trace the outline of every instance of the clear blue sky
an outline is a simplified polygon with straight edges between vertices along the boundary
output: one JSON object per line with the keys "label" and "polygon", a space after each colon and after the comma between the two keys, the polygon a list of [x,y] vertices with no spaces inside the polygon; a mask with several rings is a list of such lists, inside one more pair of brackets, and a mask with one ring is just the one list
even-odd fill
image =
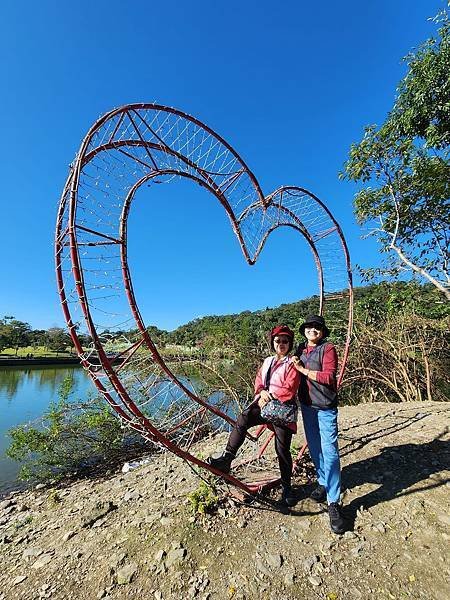
{"label": "clear blue sky", "polygon": [[[391,0],[303,2],[231,1],[224,3],[202,1],[159,3],[144,1],[15,2],[3,0],[0,10],[1,185],[1,251],[0,316],[9,314],[40,329],[64,324],[56,290],[53,260],[53,237],[58,200],[71,162],[87,130],[98,117],[113,108],[131,102],[156,102],[179,108],[209,125],[234,147],[257,176],[265,194],[285,183],[308,188],[324,200],[342,225],[354,263],[373,266],[379,260],[375,243],[361,240],[352,212],[353,185],[337,180],[351,143],[360,139],[365,124],[381,122],[392,105],[397,84],[406,71],[401,58],[433,32],[433,24],[426,20],[447,4],[440,0]],[[249,268],[238,256],[240,251],[229,229],[214,223],[223,219],[223,211],[201,193],[179,184],[165,193],[179,212],[163,204],[158,216],[166,223],[149,231],[147,219],[133,213],[130,244],[135,290],[147,322],[169,329],[198,316],[251,310],[294,300],[316,293],[315,280],[310,268],[299,269],[298,258],[312,261],[297,248],[297,237],[289,234],[275,238],[256,267]],[[154,259],[156,251],[164,253],[164,264]],[[171,277],[164,273],[170,264]],[[184,210],[188,201],[193,211]]]}

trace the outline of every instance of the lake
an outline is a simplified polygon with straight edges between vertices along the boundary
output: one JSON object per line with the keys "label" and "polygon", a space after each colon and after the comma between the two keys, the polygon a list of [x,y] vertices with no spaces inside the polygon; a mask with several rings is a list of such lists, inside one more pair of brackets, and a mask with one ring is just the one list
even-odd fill
{"label": "lake", "polygon": [[0,495],[8,491],[16,489],[22,484],[17,481],[17,475],[20,465],[5,456],[5,451],[10,443],[10,438],[6,435],[8,430],[14,426],[38,419],[45,411],[52,401],[57,402],[59,389],[64,380],[68,376],[72,376],[74,383],[72,398],[76,400],[85,399],[90,395],[95,396],[95,386],[81,367],[38,366],[34,367],[0,367]]}
{"label": "lake", "polygon": [[[73,388],[70,399],[75,402],[97,396],[98,392],[85,371],[79,366],[35,366],[31,367],[0,367],[0,496],[9,491],[24,487],[24,483],[17,480],[17,475],[21,464],[8,458],[4,453],[11,441],[6,432],[15,426],[37,420],[41,417],[52,402],[57,402],[59,397],[59,389],[66,377],[71,376],[73,380]],[[175,385],[167,387],[164,381],[160,395],[156,392],[160,399],[156,409],[167,410],[168,405],[184,397],[184,393]],[[223,392],[213,392],[207,400],[213,404],[219,403],[222,399]],[[221,407],[229,416],[236,418],[235,408],[232,403],[229,408]],[[192,378],[188,379],[183,376],[178,376],[184,385],[193,390],[192,383]],[[225,422],[223,426],[228,427]]]}

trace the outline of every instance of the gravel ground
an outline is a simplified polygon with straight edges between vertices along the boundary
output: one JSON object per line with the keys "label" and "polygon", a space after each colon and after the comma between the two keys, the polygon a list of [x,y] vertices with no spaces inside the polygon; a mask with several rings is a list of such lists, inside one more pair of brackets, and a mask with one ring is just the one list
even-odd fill
{"label": "gravel ground", "polygon": [[[107,478],[79,481],[58,489],[45,487],[11,495],[0,502],[0,599],[105,599],[140,598],[165,600],[298,599],[348,600],[369,598],[442,600],[450,598],[449,577],[449,417],[450,404],[425,402],[408,404],[365,404],[340,410],[340,441],[343,470],[343,501],[349,529],[342,537],[330,533],[326,507],[307,498],[313,486],[311,465],[305,460],[295,481],[298,503],[289,513],[278,505],[279,490],[274,490],[266,500],[244,504],[223,493],[212,515],[193,514],[187,495],[198,488],[200,480],[185,463],[173,455],[157,456],[146,465],[125,474],[119,473]],[[223,445],[224,435],[201,442],[194,451],[206,455]]]}

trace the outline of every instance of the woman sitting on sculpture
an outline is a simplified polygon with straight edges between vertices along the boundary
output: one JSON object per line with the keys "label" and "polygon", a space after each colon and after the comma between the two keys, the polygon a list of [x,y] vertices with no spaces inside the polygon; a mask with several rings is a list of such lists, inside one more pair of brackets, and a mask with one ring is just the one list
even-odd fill
{"label": "woman sitting on sculpture", "polygon": [[[289,506],[293,506],[296,501],[291,486],[291,480],[293,463],[290,450],[292,435],[297,431],[296,418],[296,396],[300,380],[300,374],[295,367],[289,354],[293,348],[294,334],[289,327],[282,325],[272,329],[270,333],[270,345],[275,354],[266,358],[257,374],[254,387],[254,401],[239,415],[235,426],[230,435],[224,452],[217,457],[212,456],[208,460],[210,465],[225,473],[229,473],[232,462],[236,456],[238,450],[243,443],[248,429],[257,425],[267,424],[275,433],[275,448],[278,459],[283,490],[282,501]],[[282,425],[270,422],[261,415],[261,410],[272,401],[277,401],[290,406],[295,416],[291,423]]]}

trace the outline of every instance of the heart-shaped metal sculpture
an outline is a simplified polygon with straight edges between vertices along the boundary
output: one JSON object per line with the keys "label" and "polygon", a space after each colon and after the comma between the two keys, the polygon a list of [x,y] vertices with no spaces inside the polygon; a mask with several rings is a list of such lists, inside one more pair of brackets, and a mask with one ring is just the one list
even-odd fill
{"label": "heart-shaped metal sculpture", "polygon": [[[237,476],[221,474],[190,452],[193,443],[204,433],[232,425],[240,406],[225,378],[208,365],[197,360],[194,379],[181,360],[176,360],[174,369],[169,359],[162,356],[148,331],[137,306],[127,259],[127,225],[130,208],[137,190],[144,184],[168,182],[177,177],[186,178],[211,192],[225,209],[247,262],[254,265],[271,231],[281,227],[289,227],[299,232],[310,247],[318,272],[318,311],[332,321],[333,300],[339,300],[340,326],[343,336],[339,383],[342,379],[347,358],[352,320],[352,288],[349,255],[340,227],[325,205],[313,194],[299,187],[282,187],[265,197],[256,178],[232,147],[209,128],[194,118],[175,109],[153,104],[131,104],[112,111],[96,122],[83,141],[71,169],[61,198],[57,221],[55,248],[58,289],[64,314],[74,343],[83,365],[87,369],[97,388],[126,424],[154,443],[193,463],[210,470],[247,492],[253,492],[263,486],[262,479],[250,483]],[[212,374],[218,383],[206,392],[199,390],[199,373]],[[89,339],[82,338],[77,322],[84,317]],[[257,455],[262,456],[267,441]],[[343,302],[346,308],[342,318]]]}

